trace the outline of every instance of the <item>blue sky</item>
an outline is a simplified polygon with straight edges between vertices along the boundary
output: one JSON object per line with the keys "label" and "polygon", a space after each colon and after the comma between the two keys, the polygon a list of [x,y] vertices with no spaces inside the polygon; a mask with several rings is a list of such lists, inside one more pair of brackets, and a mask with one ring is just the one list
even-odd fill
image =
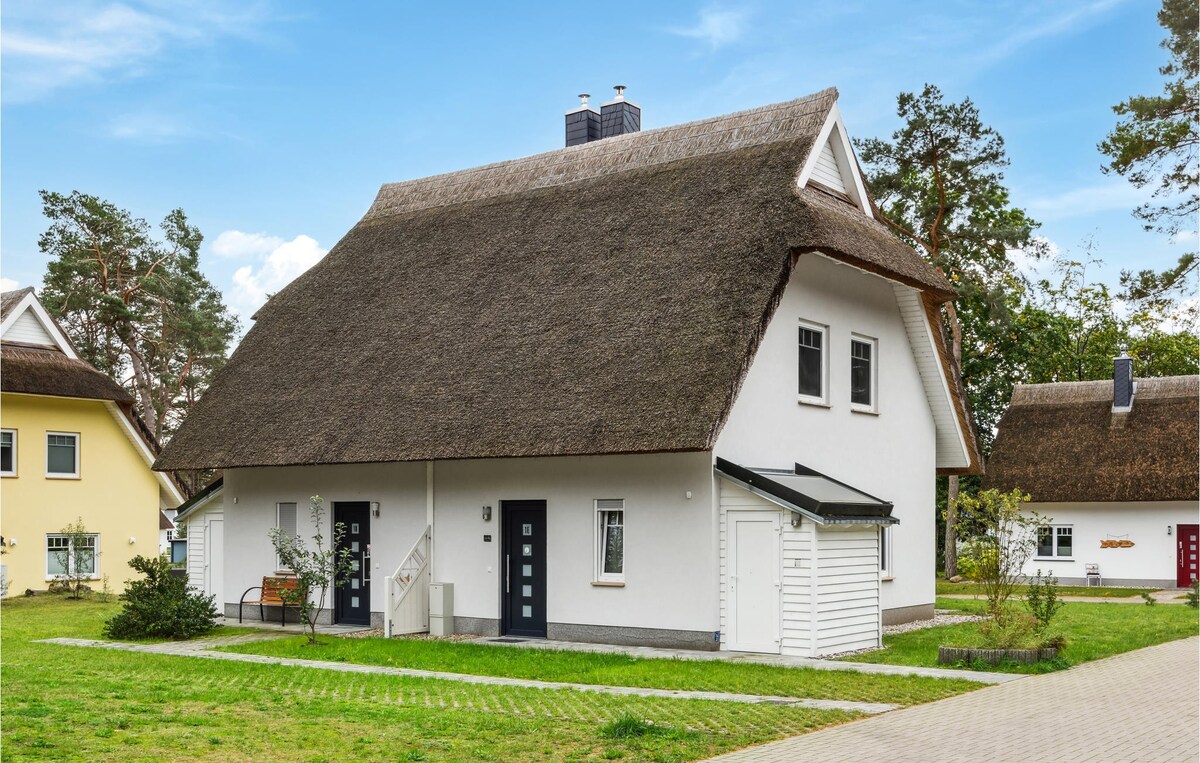
{"label": "blue sky", "polygon": [[1130,95],[1159,92],[1163,32],[1154,19],[1159,4],[1145,0],[837,2],[373,3],[129,0],[8,0],[3,4],[0,275],[5,287],[40,285],[46,262],[36,243],[44,227],[37,190],[79,190],[99,195],[154,223],[178,206],[204,231],[203,268],[232,306],[247,318],[264,298],[318,259],[363,215],[380,185],[561,147],[563,115],[585,90],[605,101],[618,82],[642,108],[644,129],[791,99],[833,84],[851,136],[887,136],[896,128],[895,94],[935,82],[954,101],[969,96],[1008,143],[1012,198],[1043,223],[1041,234],[1064,250],[1077,251],[1089,235],[1107,266],[1095,275],[1113,283],[1120,268],[1167,267],[1196,239],[1175,242],[1142,231],[1129,212],[1148,196],[1118,177],[1104,177],[1096,144],[1115,123],[1110,107]]}

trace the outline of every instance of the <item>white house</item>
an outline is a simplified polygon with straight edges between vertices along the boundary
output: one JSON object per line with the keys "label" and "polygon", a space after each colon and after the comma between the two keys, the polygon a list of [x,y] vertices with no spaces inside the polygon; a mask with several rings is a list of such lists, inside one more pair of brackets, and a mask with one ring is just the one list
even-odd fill
{"label": "white house", "polygon": [[1185,586],[1197,577],[1200,513],[1198,398],[1200,394],[1200,376],[1133,379],[1131,358],[1116,359],[1114,380],[1016,386],[1010,406],[1001,419],[984,484],[1007,491],[1018,488],[1031,496],[1030,507],[1051,521],[1039,532],[1038,549],[1023,571],[1032,576],[1038,569],[1055,574],[1063,583],[1083,584],[1091,564],[1103,584],[1158,587]]}
{"label": "white house", "polygon": [[179,506],[173,524],[185,533],[187,553],[185,567],[190,585],[206,595],[214,595],[221,609],[225,608],[225,597],[223,575],[224,568],[223,503],[223,477],[218,477],[190,499]]}
{"label": "white house", "polygon": [[979,459],[956,369],[951,364],[939,317],[951,284],[876,220],[831,89],[801,99],[689,124],[639,132],[640,110],[620,94],[598,112],[585,105],[567,114],[567,149],[383,187],[368,213],[322,261],[270,300],[229,362],[158,460],[159,469],[223,468],[221,600],[233,615],[244,592],[277,570],[267,533],[275,526],[306,531],[308,496],[323,495],[333,520],[345,523],[358,572],[337,590],[329,617],[339,622],[385,624],[393,631],[422,630],[429,623],[428,580],[453,583],[453,628],[466,633],[814,655],[877,645],[882,623],[933,616],[935,474],[978,472]]}

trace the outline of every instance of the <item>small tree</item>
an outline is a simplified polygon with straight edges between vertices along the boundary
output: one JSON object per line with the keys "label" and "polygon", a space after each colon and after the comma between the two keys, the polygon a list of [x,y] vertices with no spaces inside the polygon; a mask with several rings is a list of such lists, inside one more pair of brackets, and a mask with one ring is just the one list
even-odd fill
{"label": "small tree", "polygon": [[993,489],[960,498],[959,509],[963,527],[972,533],[962,552],[969,579],[980,584],[986,597],[988,615],[1000,626],[1008,619],[1007,603],[1024,577],[1021,570],[1036,549],[1038,528],[1045,526],[1049,520],[1025,508],[1030,498],[1018,489],[1006,494]]}
{"label": "small tree", "polygon": [[59,583],[69,594],[69,598],[81,599],[88,588],[85,581],[93,577],[96,569],[96,553],[94,536],[89,533],[80,516],[75,521],[63,528],[57,536],[52,538],[52,542],[56,544],[51,552],[56,566],[54,573]]}
{"label": "small tree", "polygon": [[315,495],[310,498],[310,516],[314,530],[310,548],[299,535],[291,535],[276,527],[269,531],[269,536],[282,566],[293,571],[299,585],[293,590],[284,589],[280,592],[287,602],[297,607],[310,644],[317,644],[316,621],[325,604],[330,586],[343,583],[351,575],[353,562],[348,548],[338,550],[345,533],[344,523],[333,524],[331,548],[326,548],[322,528],[324,521],[323,497]]}
{"label": "small tree", "polygon": [[1037,622],[1037,633],[1044,634],[1048,629],[1051,622],[1064,603],[1059,599],[1058,582],[1057,578],[1051,571],[1044,576],[1040,567],[1034,578],[1029,581],[1025,603],[1028,610]]}

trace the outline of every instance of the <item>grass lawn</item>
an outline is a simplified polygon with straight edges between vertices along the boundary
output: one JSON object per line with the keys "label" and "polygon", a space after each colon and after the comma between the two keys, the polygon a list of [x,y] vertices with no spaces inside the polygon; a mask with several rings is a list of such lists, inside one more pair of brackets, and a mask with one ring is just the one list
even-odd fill
{"label": "grass lawn", "polygon": [[[390,676],[350,674],[278,665],[261,665],[33,643],[35,639],[59,636],[98,638],[103,623],[120,605],[46,597],[5,601],[0,607],[0,636],[3,650],[0,748],[2,761],[52,760],[57,761],[340,761],[578,760],[679,761],[692,760],[854,719],[854,713],[778,706],[659,698],[616,697],[585,692],[526,689]],[[907,697],[942,695],[976,686],[954,682],[934,691],[899,688],[885,695],[902,702]],[[765,677],[755,692],[771,688]]]}
{"label": "grass lawn", "polygon": [[[1006,672],[1041,673],[1164,642],[1193,636],[1200,632],[1197,611],[1189,607],[1176,605],[1142,605],[1096,602],[1066,602],[1058,613],[1050,629],[1051,633],[1064,635],[1068,644],[1057,661],[1030,665],[1011,664],[998,667],[987,666],[982,669]],[[937,667],[937,650],[940,645],[969,647],[982,646],[976,624],[966,623],[884,636],[885,649],[850,658],[862,662]],[[936,607],[982,614],[982,603],[969,600],[938,598]]]}
{"label": "grass lawn", "polygon": [[[1127,598],[1158,589],[1142,588],[1123,588],[1096,586],[1092,587],[1082,586],[1059,586],[1058,593],[1062,596],[1085,596],[1099,598]],[[983,588],[978,584],[968,582],[952,583],[939,576],[936,581],[936,594],[940,596],[951,595],[983,595]],[[1023,596],[1025,587],[1020,585],[1016,592],[1018,596]]]}
{"label": "grass lawn", "polygon": [[484,675],[580,683],[878,702],[906,705],[927,702],[981,687],[971,682],[910,676],[881,675],[712,661],[637,658],[624,655],[507,647],[440,641],[374,638],[346,639],[325,637],[319,646],[309,646],[301,636],[227,647],[226,651]]}

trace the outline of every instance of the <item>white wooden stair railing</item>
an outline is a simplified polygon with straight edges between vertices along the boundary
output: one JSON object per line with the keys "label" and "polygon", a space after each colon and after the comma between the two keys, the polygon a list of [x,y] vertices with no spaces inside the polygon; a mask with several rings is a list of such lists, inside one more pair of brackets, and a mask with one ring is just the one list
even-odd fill
{"label": "white wooden stair railing", "polygon": [[424,632],[429,631],[429,605],[431,526],[427,526],[403,559],[394,574],[386,578],[387,598],[384,615],[384,627],[386,636]]}

